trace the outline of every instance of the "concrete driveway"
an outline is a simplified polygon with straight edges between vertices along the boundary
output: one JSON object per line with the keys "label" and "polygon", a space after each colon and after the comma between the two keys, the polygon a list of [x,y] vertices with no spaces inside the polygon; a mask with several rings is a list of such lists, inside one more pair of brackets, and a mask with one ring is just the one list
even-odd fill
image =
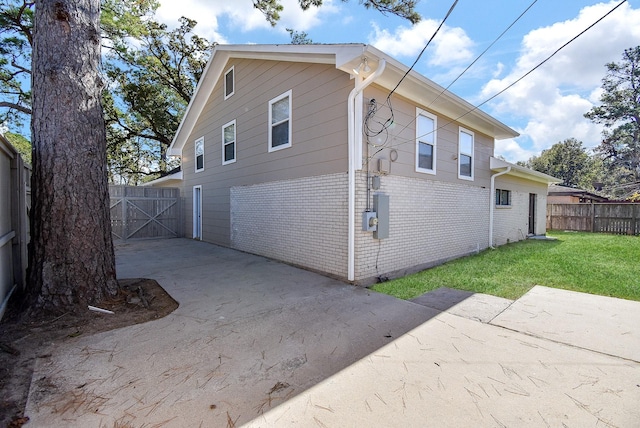
{"label": "concrete driveway", "polygon": [[[31,419],[30,427],[144,427],[310,426],[327,427],[404,426],[460,427],[587,426],[640,427],[640,303],[537,287],[516,302],[444,289],[408,303],[267,259],[187,239],[168,240],[133,242],[117,245],[118,277],[154,277],[181,305],[175,312],[161,320],[76,339],[50,348],[51,358],[38,360],[26,412]],[[46,381],[46,393],[37,386]]]}

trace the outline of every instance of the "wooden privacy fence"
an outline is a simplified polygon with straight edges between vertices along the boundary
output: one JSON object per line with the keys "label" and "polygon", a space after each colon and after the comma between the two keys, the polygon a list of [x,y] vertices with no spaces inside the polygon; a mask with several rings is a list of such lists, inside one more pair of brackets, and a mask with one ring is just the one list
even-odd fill
{"label": "wooden privacy fence", "polygon": [[29,225],[30,197],[30,179],[31,171],[29,166],[25,165],[20,155],[4,136],[0,133],[0,320],[4,313],[8,302],[13,292],[26,286],[27,248],[30,237]]}
{"label": "wooden privacy fence", "polygon": [[592,203],[594,204],[547,204],[547,230],[568,230],[617,234],[634,235],[640,235],[640,204]]}
{"label": "wooden privacy fence", "polygon": [[112,232],[114,239],[135,239],[182,237],[182,215],[179,188],[166,188],[123,186],[110,186],[110,205]]}

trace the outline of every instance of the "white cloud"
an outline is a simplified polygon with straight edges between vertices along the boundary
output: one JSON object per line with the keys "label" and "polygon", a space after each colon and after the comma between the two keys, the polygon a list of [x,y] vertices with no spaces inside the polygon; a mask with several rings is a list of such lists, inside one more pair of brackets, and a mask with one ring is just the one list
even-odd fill
{"label": "white cloud", "polygon": [[[379,49],[396,57],[410,57],[417,56],[431,37],[439,25],[438,21],[431,19],[421,21],[412,27],[398,26],[393,33],[386,29],[381,29],[377,24],[372,23],[373,31],[369,36],[369,43]],[[428,64],[435,66],[449,66],[468,62],[473,56],[472,49],[473,43],[464,30],[458,27],[452,28],[444,25],[432,42],[432,46],[428,50],[426,56]]]}
{"label": "white cloud", "polygon": [[177,27],[179,18],[183,16],[197,21],[197,25],[195,31],[198,35],[206,38],[212,42],[225,43],[227,39],[218,32],[218,16],[226,12],[225,7],[225,2],[220,0],[209,1],[201,0],[163,0],[155,15],[159,21],[165,23],[171,28]]}
{"label": "white cloud", "polygon": [[498,62],[495,67],[494,72],[493,70],[492,76],[495,80],[496,79],[501,75],[503,71],[505,66],[504,65],[502,62]]}
{"label": "white cloud", "polygon": [[[640,39],[640,10],[631,8],[627,3],[565,48],[545,64],[496,99],[491,105],[492,113],[508,123],[503,117],[525,117],[527,122],[520,131],[524,138],[518,140],[524,145],[531,141],[530,148],[525,149],[515,141],[497,144],[496,154],[501,154],[498,149],[504,150],[503,156],[520,153],[524,155],[527,150],[533,150],[537,154],[559,141],[573,137],[583,142],[587,148],[599,144],[602,128],[582,116],[599,100],[601,80],[606,72],[605,64],[609,62],[619,62],[624,49],[631,47]],[[531,31],[523,38],[520,55],[510,73],[501,79],[493,79],[484,86],[479,98],[484,100],[501,90],[531,69],[572,38],[613,8],[618,2],[596,4],[583,8],[576,18]]]}
{"label": "white cloud", "polygon": [[[229,25],[244,32],[249,32],[253,30],[264,30],[272,28],[263,14],[252,6],[251,0],[228,1],[224,0],[161,0],[161,5],[157,12],[158,19],[172,27],[177,26],[179,17],[185,16],[198,22],[196,29],[197,34],[219,43],[227,43],[227,39],[219,31],[219,21],[223,16],[229,20]],[[282,0],[283,10],[280,14],[280,19],[275,30],[284,33],[286,28],[292,28],[298,31],[304,31],[321,24],[322,17],[337,13],[338,8],[332,0],[324,1],[321,8],[312,7],[305,11],[301,9],[297,0]]]}
{"label": "white cloud", "polygon": [[515,163],[520,160],[526,161],[531,157],[536,154],[535,151],[528,150],[524,148],[516,141],[512,139],[507,139],[505,140],[500,140],[496,141],[495,152],[496,156],[502,156],[509,162]]}

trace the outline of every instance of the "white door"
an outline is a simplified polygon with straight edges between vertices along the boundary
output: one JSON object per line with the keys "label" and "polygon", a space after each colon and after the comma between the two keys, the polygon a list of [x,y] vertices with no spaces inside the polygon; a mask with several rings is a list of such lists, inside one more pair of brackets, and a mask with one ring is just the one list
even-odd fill
{"label": "white door", "polygon": [[198,185],[193,187],[193,239],[202,240],[202,186]]}

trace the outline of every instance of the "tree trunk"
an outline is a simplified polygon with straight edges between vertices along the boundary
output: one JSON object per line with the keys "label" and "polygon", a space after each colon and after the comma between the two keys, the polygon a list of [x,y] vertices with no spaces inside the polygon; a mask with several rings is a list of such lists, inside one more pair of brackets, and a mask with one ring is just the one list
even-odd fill
{"label": "tree trunk", "polygon": [[111,233],[106,156],[106,135],[101,98],[102,83],[99,72],[100,62],[100,32],[99,28],[100,0],[36,0],[32,72],[33,115],[31,125],[33,150],[31,247],[29,277],[31,304],[36,310],[71,311],[87,310],[87,304],[96,304],[105,297],[115,295],[118,289],[115,273],[115,260]]}

